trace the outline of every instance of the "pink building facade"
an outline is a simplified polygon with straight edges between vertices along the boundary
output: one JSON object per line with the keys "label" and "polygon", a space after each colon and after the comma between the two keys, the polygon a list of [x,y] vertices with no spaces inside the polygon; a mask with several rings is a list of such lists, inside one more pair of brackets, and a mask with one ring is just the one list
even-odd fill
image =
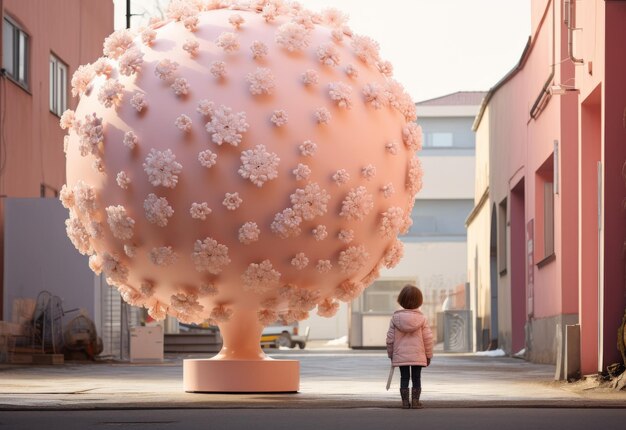
{"label": "pink building facade", "polygon": [[[623,202],[626,192],[622,170],[626,156],[624,114],[626,103],[626,58],[623,43],[626,38],[626,2],[595,0],[578,3],[578,10],[567,2],[551,0],[533,0],[531,37],[518,65],[491,89],[474,124],[477,135],[477,172],[487,172],[482,180],[478,174],[475,192],[475,207],[468,220],[468,274],[477,318],[476,349],[500,347],[512,354],[523,351],[526,357],[534,362],[554,363],[566,356],[565,326],[580,323],[581,373],[592,373],[622,359],[616,347],[617,331],[626,307],[624,263],[624,245],[626,237]],[[568,351],[578,350],[569,344]]]}
{"label": "pink building facade", "polygon": [[[102,55],[102,40],[113,31],[113,0],[0,0],[0,10],[2,14],[2,73],[0,77],[0,196],[0,244],[4,242],[4,197],[54,197],[65,182],[65,159],[63,151],[63,131],[59,126],[59,117],[65,108],[75,108],[76,100],[71,98],[69,92],[71,76],[79,65],[93,61]],[[0,246],[0,320],[2,314],[4,248]]]}

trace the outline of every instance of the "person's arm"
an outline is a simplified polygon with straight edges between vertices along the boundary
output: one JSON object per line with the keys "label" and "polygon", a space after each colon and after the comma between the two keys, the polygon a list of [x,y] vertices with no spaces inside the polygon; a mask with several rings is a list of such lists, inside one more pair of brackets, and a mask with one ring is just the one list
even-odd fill
{"label": "person's arm", "polygon": [[432,331],[429,324],[426,319],[423,328],[422,334],[427,361],[427,366],[430,365],[431,360],[433,356],[433,336]]}
{"label": "person's arm", "polygon": [[393,346],[395,338],[395,327],[392,320],[391,322],[390,320],[390,325],[387,334],[386,339],[386,343],[388,356],[391,360],[393,353]]}

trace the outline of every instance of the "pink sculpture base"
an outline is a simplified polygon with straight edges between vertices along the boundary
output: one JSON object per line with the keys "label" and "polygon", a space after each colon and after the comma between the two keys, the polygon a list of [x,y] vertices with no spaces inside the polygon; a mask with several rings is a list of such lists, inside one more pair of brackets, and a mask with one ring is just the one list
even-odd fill
{"label": "pink sculpture base", "polygon": [[299,360],[224,360],[202,359],[188,359],[183,361],[183,375],[184,391],[189,392],[228,392],[232,393],[239,392],[251,393],[286,392],[297,392],[299,388]]}
{"label": "pink sculpture base", "polygon": [[275,360],[266,356],[260,346],[260,339],[263,329],[254,310],[242,310],[234,313],[228,321],[218,323],[223,341],[222,349],[216,356],[210,359],[188,359],[183,361],[183,383],[185,392],[221,392],[240,393],[297,392],[299,388],[299,362],[295,360]]}

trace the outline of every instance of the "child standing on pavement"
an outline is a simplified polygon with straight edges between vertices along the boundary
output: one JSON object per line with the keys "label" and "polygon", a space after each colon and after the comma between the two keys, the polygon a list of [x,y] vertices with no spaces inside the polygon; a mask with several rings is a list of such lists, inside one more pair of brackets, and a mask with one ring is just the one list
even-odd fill
{"label": "child standing on pavement", "polygon": [[[422,406],[419,400],[421,392],[421,371],[423,367],[429,366],[433,355],[433,339],[432,332],[426,318],[419,309],[423,302],[422,292],[414,285],[406,285],[399,294],[398,302],[403,309],[396,311],[392,317],[387,335],[386,342],[388,355],[392,362],[392,367],[400,367],[401,379],[400,392],[402,400],[402,407],[406,409],[411,408],[421,408]],[[409,379],[412,380],[411,402],[409,402]]]}

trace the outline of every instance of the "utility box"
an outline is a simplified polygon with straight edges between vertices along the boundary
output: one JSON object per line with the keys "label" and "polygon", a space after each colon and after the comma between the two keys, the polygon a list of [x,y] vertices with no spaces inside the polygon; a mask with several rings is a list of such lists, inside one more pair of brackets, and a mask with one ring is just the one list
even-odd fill
{"label": "utility box", "polygon": [[155,326],[139,326],[130,328],[130,362],[162,362],[164,357],[164,341],[163,328],[159,325]]}
{"label": "utility box", "polygon": [[444,352],[467,352],[471,351],[472,345],[472,337],[471,314],[471,310],[449,310],[444,312]]}

